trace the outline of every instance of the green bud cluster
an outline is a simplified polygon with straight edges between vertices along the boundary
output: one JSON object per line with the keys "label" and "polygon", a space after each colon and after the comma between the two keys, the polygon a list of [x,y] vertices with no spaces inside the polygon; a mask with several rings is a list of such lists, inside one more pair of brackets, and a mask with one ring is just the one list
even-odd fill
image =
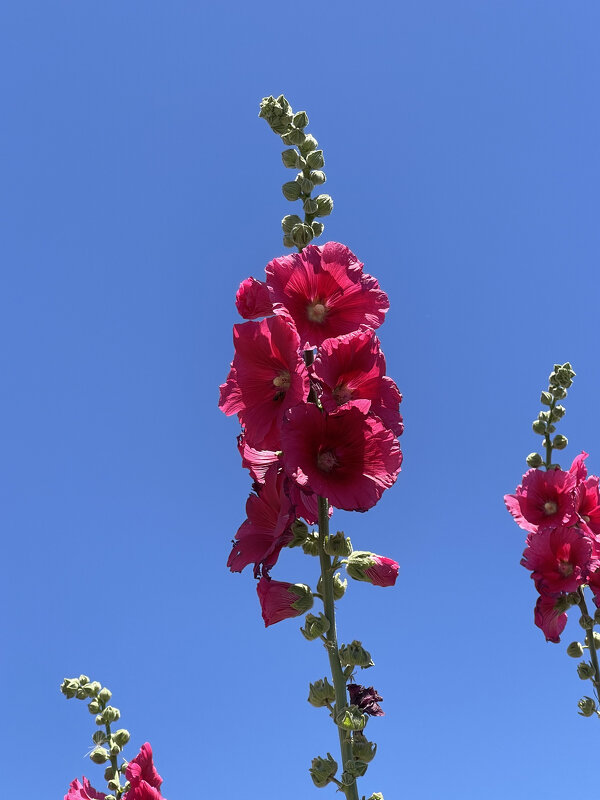
{"label": "green bud cluster", "polygon": [[562,419],[566,411],[565,407],[558,402],[567,397],[567,390],[572,384],[575,374],[570,363],[566,362],[565,364],[555,364],[553,371],[549,377],[548,391],[541,391],[540,401],[544,408],[532,424],[533,432],[543,437],[542,444],[546,453],[545,459],[537,452],[530,453],[527,457],[526,462],[530,468],[538,468],[543,465],[548,469],[556,469],[560,466],[551,462],[552,450],[563,450],[568,445],[568,438],[561,434],[552,437],[556,429],[555,423]]}
{"label": "green bud cluster", "polygon": [[333,208],[333,199],[327,194],[320,194],[313,198],[311,194],[315,186],[322,185],[326,180],[323,151],[318,148],[318,141],[304,130],[309,124],[308,114],[304,111],[294,112],[283,94],[276,98],[269,96],[261,100],[259,116],[265,119],[273,131],[280,136],[282,141],[287,147],[282,152],[282,162],[286,168],[298,170],[295,180],[284,182],[282,189],[285,198],[292,202],[301,201],[303,206],[304,221],[295,215],[288,215],[282,220],[283,242],[286,247],[297,247],[299,251],[324,232],[324,224],[314,218],[328,216]]}
{"label": "green bud cluster", "polygon": [[326,540],[324,544],[324,549],[327,554],[331,556],[343,558],[347,557],[351,554],[353,549],[350,539],[344,536],[344,531],[339,531],[334,535],[330,535]]}

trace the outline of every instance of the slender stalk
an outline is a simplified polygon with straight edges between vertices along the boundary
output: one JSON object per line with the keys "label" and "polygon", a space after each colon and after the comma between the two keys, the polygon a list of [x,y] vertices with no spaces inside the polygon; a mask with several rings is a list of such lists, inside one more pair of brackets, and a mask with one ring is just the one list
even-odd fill
{"label": "slender stalk", "polygon": [[[586,643],[588,646],[591,662],[595,671],[595,676],[592,682],[595,690],[597,699],[600,701],[600,669],[593,634],[593,628],[586,632]],[[580,600],[579,605],[582,615],[586,616],[590,616],[587,607],[584,595],[583,587],[579,587]]]}
{"label": "slender stalk", "polygon": [[[347,705],[346,681],[341,666],[337,640],[334,597],[333,590],[333,576],[334,572],[330,556],[325,552],[324,544],[329,534],[329,506],[327,498],[319,497],[318,502],[319,532],[319,554],[320,560],[324,613],[330,624],[329,629],[326,634],[325,646],[328,653],[335,692],[335,710],[334,719]],[[346,762],[353,760],[350,734],[338,729],[342,762],[342,772]],[[342,786],[340,790],[345,792],[347,800],[358,800],[358,790],[356,780],[350,787]]]}
{"label": "slender stalk", "polygon": [[[116,796],[117,800],[121,798],[123,790],[120,785],[120,773],[118,767],[118,763],[117,756],[111,755],[110,758],[110,762],[114,772],[113,778],[114,776],[119,783],[119,786],[117,790],[112,792]],[[110,723],[106,722],[105,727],[108,743],[112,742],[112,737]]]}

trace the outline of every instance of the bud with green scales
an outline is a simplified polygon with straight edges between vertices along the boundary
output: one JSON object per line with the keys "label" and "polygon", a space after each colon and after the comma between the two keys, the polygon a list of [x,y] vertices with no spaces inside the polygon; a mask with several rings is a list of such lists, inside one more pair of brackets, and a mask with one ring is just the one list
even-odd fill
{"label": "bud with green scales", "polygon": [[326,677],[321,680],[317,680],[316,682],[309,685],[309,691],[308,702],[315,707],[326,707],[335,702],[335,688],[331,685]]}
{"label": "bud with green scales", "polygon": [[327,785],[334,778],[338,768],[337,762],[333,758],[329,752],[327,758],[317,757],[313,759],[309,770],[312,780],[316,787],[321,788]]}

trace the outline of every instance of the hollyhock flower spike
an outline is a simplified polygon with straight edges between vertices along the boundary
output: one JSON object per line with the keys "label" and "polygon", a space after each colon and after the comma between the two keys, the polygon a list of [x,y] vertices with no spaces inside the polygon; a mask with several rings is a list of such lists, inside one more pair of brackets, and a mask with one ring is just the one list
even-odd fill
{"label": "hollyhock flower spike", "polygon": [[236,307],[239,313],[244,319],[253,320],[262,317],[273,315],[273,309],[268,288],[266,283],[258,280],[253,277],[249,277],[241,283],[236,296]]}
{"label": "hollyhock flower spike", "polygon": [[89,780],[85,777],[83,777],[83,783],[81,783],[76,778],[70,785],[68,793],[65,795],[64,800],[104,800],[106,794],[95,790],[90,784]]}
{"label": "hollyhock flower spike", "polygon": [[303,489],[327,498],[334,507],[345,510],[366,511],[377,503],[385,489],[393,485],[401,469],[402,455],[396,437],[379,419],[370,415],[366,416],[353,406],[329,416],[324,414],[314,405],[302,405],[291,409],[286,415],[282,433],[284,467],[288,475]]}
{"label": "hollyhock flower spike", "polygon": [[275,259],[266,266],[267,280],[275,313],[291,316],[297,328],[303,350],[318,347],[328,338],[341,336],[357,330],[364,325],[374,329],[380,326],[389,307],[387,295],[380,289],[376,279],[362,272],[363,265],[345,245],[334,242],[330,242],[321,247],[309,245],[302,252]]}
{"label": "hollyhock flower spike", "polygon": [[234,326],[234,339],[235,355],[227,381],[220,388],[219,406],[227,416],[236,413],[245,429],[246,443],[257,450],[281,450],[280,434],[283,417],[287,409],[307,400],[309,389],[309,380],[305,364],[299,354],[299,338],[288,318],[279,316],[267,318],[259,322],[251,321]]}

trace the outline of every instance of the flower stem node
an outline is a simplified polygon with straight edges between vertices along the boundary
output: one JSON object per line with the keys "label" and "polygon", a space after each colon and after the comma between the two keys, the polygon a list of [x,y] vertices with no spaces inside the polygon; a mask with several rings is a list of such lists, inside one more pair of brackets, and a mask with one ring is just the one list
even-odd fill
{"label": "flower stem node", "polygon": [[338,727],[345,731],[362,731],[365,727],[368,721],[368,715],[362,713],[360,709],[354,705],[348,706],[338,713],[335,720]]}
{"label": "flower stem node", "polygon": [[305,627],[299,629],[307,640],[314,640],[318,638],[328,631],[330,627],[330,623],[326,616],[321,612],[318,617],[312,614],[307,614],[305,621]]}
{"label": "flower stem node", "polygon": [[568,443],[568,438],[558,433],[554,438],[552,444],[553,448],[560,450],[565,449]]}
{"label": "flower stem node", "polygon": [[272,96],[261,99],[259,117],[264,118],[274,132],[280,135],[285,133],[289,128],[292,122],[293,116],[290,104],[282,94],[276,99]]}
{"label": "flower stem node", "polygon": [[531,452],[527,457],[526,461],[527,465],[531,468],[536,468],[540,467],[543,463],[543,459],[540,454],[536,452]]}
{"label": "flower stem node", "polygon": [[356,640],[347,645],[343,645],[339,648],[340,662],[343,667],[349,667],[358,666],[364,669],[374,666],[370,653],[363,648],[360,641]]}
{"label": "flower stem node", "polygon": [[295,225],[301,224],[302,220],[298,215],[286,215],[281,222],[282,229],[285,234],[290,234]]}
{"label": "flower stem node", "polygon": [[579,618],[579,623],[582,628],[587,631],[593,630],[594,622],[593,618],[586,614],[584,614]]}
{"label": "flower stem node", "polygon": [[317,216],[321,217],[327,216],[332,213],[333,207],[333,200],[330,195],[325,194],[321,194],[316,197],[317,205]]}
{"label": "flower stem node", "polygon": [[343,558],[349,557],[352,554],[353,550],[350,538],[345,536],[343,531],[337,531],[335,535],[330,535],[326,540],[324,544],[324,549],[327,554],[331,556],[337,556]]}
{"label": "flower stem node", "polygon": [[335,690],[326,677],[324,679],[318,680],[314,683],[309,684],[309,691],[308,702],[315,707],[325,707],[331,704],[335,701]]}
{"label": "flower stem node", "polygon": [[313,759],[309,770],[312,780],[316,787],[321,788],[327,785],[334,777],[338,768],[337,762],[333,758],[329,752],[327,758],[317,757]]}
{"label": "flower stem node", "polygon": [[306,555],[317,556],[319,555],[319,541],[318,534],[311,532],[307,537],[302,547],[303,551]]}
{"label": "flower stem node", "polygon": [[[334,600],[340,600],[344,596],[348,582],[346,578],[342,579],[341,574],[337,573],[333,577],[333,592]],[[319,577],[317,585],[317,591],[322,594],[323,592],[322,577]]]}
{"label": "flower stem node", "polygon": [[580,658],[584,653],[584,649],[582,644],[578,641],[574,641],[569,644],[566,651],[569,656],[573,658]]}
{"label": "flower stem node", "polygon": [[577,671],[579,678],[583,680],[587,680],[595,677],[595,669],[593,665],[589,662],[580,662],[577,666]]}
{"label": "flower stem node", "polygon": [[290,201],[294,201],[299,199],[301,192],[300,184],[296,181],[288,181],[282,185],[282,191],[286,199]]}
{"label": "flower stem node", "polygon": [[90,754],[90,758],[94,763],[98,764],[102,764],[106,762],[109,758],[109,753],[107,749],[103,747],[95,747]]}
{"label": "flower stem node", "polygon": [[586,717],[591,717],[596,711],[596,704],[594,700],[590,697],[584,696],[579,700],[578,705],[580,710],[579,715]]}
{"label": "flower stem node", "polygon": [[376,754],[377,746],[375,743],[368,741],[361,731],[357,731],[353,734],[352,743],[352,753],[355,759],[362,762],[369,763],[372,761]]}
{"label": "flower stem node", "polygon": [[302,223],[294,226],[291,233],[292,240],[297,247],[302,248],[309,244],[313,237],[313,231],[309,224]]}

